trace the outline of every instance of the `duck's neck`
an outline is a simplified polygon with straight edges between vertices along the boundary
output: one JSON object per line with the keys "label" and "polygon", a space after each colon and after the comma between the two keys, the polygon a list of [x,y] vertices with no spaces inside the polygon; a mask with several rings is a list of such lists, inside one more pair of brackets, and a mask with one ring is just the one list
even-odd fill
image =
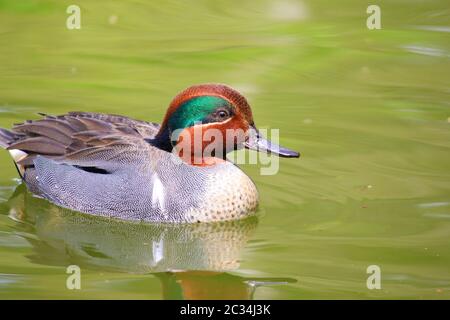
{"label": "duck's neck", "polygon": [[147,142],[156,147],[160,149],[168,152],[172,152],[173,148],[173,146],[170,139],[170,135],[169,131],[167,127],[165,127],[160,130],[154,138],[146,139]]}

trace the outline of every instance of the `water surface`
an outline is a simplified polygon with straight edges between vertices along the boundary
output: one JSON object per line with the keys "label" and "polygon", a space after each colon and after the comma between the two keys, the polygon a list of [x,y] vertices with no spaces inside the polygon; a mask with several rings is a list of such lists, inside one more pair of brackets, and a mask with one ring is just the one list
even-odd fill
{"label": "water surface", "polygon": [[[212,1],[151,3],[146,1],[75,1],[82,9],[82,30],[66,30],[66,7],[74,1],[1,0],[0,9],[0,127],[9,127],[14,123],[37,118],[36,112],[59,114],[75,110],[121,114],[150,121],[160,121],[173,95],[193,83],[224,82],[242,91],[251,103],[257,125],[264,128],[280,128],[281,143],[302,153],[301,159],[280,159],[280,172],[274,176],[260,176],[258,166],[242,166],[259,188],[261,200],[259,218],[244,221],[201,226],[161,226],[109,221],[63,210],[27,194],[19,184],[15,169],[6,152],[0,152],[0,298],[51,298],[128,299],[191,298],[312,299],[384,298],[450,299],[450,117],[450,9],[447,1],[378,1],[382,11],[382,30],[366,29],[366,1]],[[77,263],[82,269],[82,290],[66,290],[66,266]],[[378,264],[382,273],[382,290],[366,289],[366,267]]]}

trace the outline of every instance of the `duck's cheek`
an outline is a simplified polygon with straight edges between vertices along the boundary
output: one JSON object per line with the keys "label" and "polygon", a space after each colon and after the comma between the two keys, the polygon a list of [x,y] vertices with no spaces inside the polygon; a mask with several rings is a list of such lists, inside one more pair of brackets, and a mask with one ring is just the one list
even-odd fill
{"label": "duck's cheek", "polygon": [[[186,128],[179,132],[176,139],[176,143],[174,147],[174,150],[179,157],[181,158],[189,156],[193,154],[195,154],[197,148],[199,148],[195,140],[196,139],[193,130],[190,130],[190,128]],[[200,148],[201,150],[201,145]]]}
{"label": "duck's cheek", "polygon": [[224,149],[224,134],[219,128],[215,127],[202,125],[203,126],[195,126],[184,129],[180,132],[177,138],[175,147],[174,148],[179,157],[183,158],[191,156],[200,157],[212,157],[216,156],[220,157]]}
{"label": "duck's cheek", "polygon": [[235,117],[223,122],[198,125],[183,129],[178,136],[175,148],[179,156],[195,155],[197,157],[213,157],[224,158],[225,154],[226,153],[241,147],[245,141],[248,129],[248,124],[239,117]]}
{"label": "duck's cheek", "polygon": [[239,128],[237,129],[227,129],[226,132],[225,142],[226,146],[225,150],[229,152],[238,149],[240,149],[245,141],[246,137],[246,133],[245,130]]}
{"label": "duck's cheek", "polygon": [[246,139],[246,135],[249,127],[247,123],[240,117],[236,116],[225,122],[221,124],[221,129],[223,134],[225,147],[224,150],[230,151],[238,149],[242,146]]}

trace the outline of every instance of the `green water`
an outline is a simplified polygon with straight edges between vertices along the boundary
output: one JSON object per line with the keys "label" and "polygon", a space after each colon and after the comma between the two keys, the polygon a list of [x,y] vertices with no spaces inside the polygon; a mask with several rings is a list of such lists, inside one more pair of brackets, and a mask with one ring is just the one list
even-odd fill
{"label": "green water", "polygon": [[[72,110],[114,113],[151,121],[160,121],[172,96],[194,83],[221,82],[238,88],[251,102],[256,123],[263,128],[280,128],[281,143],[302,153],[301,159],[280,159],[280,172],[273,176],[260,175],[257,165],[242,166],[260,190],[260,216],[255,220],[199,226],[158,226],[109,221],[63,210],[26,193],[20,183],[7,153],[0,150],[0,299],[31,298],[98,299],[225,298],[282,299],[450,298],[450,7],[448,1],[376,1],[381,8],[382,30],[366,29],[366,1],[183,1],[64,1],[0,0],[0,126],[8,128],[14,123],[37,118],[36,112],[59,114]],[[74,3],[81,6],[81,30],[66,30],[66,7]],[[81,290],[66,289],[66,267],[74,263],[81,268]],[[381,290],[367,290],[367,266],[378,265],[381,269]]]}

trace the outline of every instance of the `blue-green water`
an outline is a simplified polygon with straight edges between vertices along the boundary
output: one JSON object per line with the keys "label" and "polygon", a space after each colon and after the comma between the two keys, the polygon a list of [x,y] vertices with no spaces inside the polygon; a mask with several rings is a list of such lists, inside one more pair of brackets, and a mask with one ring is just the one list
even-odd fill
{"label": "blue-green water", "polygon": [[[151,121],[161,121],[168,103],[177,92],[194,83],[224,82],[240,90],[252,105],[255,121],[262,128],[280,128],[280,143],[303,153],[300,159],[280,159],[280,172],[274,176],[261,176],[257,165],[241,166],[257,184],[260,194],[260,213],[258,219],[220,224],[188,226],[158,226],[104,220],[65,211],[18,190],[10,200],[19,183],[15,169],[6,151],[0,152],[0,298],[87,299],[233,298],[276,299],[318,299],[379,298],[450,299],[450,109],[450,9],[448,1],[379,1],[382,29],[367,30],[366,1],[196,1],[192,2],[166,1],[161,3],[142,1],[75,1],[81,8],[81,30],[66,29],[67,7],[72,1],[25,1],[0,0],[0,127],[8,127],[23,120],[37,118],[36,112],[59,114],[74,110],[114,113]],[[81,290],[66,289],[66,267],[72,264],[81,266]],[[366,286],[368,265],[378,265],[381,270],[381,290],[369,290]]]}

